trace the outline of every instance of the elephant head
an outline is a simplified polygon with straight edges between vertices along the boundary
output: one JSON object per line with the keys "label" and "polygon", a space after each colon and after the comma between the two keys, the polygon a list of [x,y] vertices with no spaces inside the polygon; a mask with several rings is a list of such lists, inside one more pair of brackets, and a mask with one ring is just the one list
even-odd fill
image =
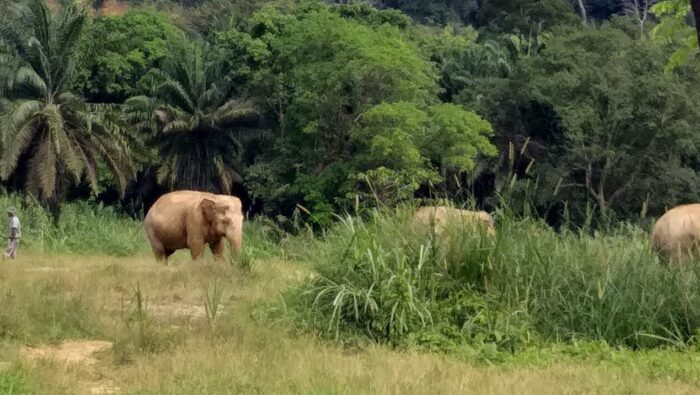
{"label": "elephant head", "polygon": [[241,242],[243,217],[241,204],[239,199],[221,196],[215,199],[209,198],[202,199],[201,206],[204,216],[209,224],[209,235],[215,238],[226,238],[229,242],[234,251],[238,251]]}

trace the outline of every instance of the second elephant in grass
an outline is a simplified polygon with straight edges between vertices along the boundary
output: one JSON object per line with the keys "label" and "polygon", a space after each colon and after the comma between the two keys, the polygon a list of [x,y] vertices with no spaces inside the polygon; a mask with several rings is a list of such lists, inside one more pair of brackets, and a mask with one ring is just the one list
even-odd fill
{"label": "second elephant in grass", "polygon": [[686,259],[695,255],[700,251],[700,204],[690,204],[678,206],[668,211],[656,221],[652,233],[651,239],[652,247],[665,258],[680,260]]}
{"label": "second elephant in grass", "polygon": [[413,226],[427,227],[434,226],[436,234],[441,234],[449,222],[457,220],[463,225],[467,224],[485,228],[487,235],[491,237],[495,236],[495,230],[493,217],[488,213],[484,211],[472,211],[443,206],[431,206],[429,207],[422,207],[417,210],[413,218]]}
{"label": "second elephant in grass", "polygon": [[240,255],[243,235],[243,214],[241,201],[237,197],[193,191],[176,191],[161,196],[148,211],[144,223],[145,230],[156,258],[161,261],[165,260],[178,249],[189,249],[193,260],[203,255],[204,247],[208,244],[216,258],[221,258],[225,250],[224,239],[228,241],[235,256]]}

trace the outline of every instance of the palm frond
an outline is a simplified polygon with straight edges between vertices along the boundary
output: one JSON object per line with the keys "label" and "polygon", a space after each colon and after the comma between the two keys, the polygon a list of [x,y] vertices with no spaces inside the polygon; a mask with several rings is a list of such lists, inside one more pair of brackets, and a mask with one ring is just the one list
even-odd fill
{"label": "palm frond", "polygon": [[216,108],[220,106],[222,102],[226,101],[226,96],[225,92],[221,89],[213,82],[200,96],[199,101],[201,108]]}
{"label": "palm frond", "polygon": [[[56,96],[56,103],[66,106],[74,107],[83,105],[83,99],[81,96],[68,92],[62,92]],[[102,110],[107,111],[110,107],[103,108],[100,106],[96,106],[89,108],[90,111],[94,111],[96,112]],[[109,106],[108,104],[104,106]]]}
{"label": "palm frond", "polygon": [[17,165],[18,160],[21,154],[30,146],[31,142],[38,133],[41,127],[39,119],[32,118],[25,123],[20,127],[15,134],[6,138],[4,144],[4,152],[0,174],[6,181],[14,171]]}
{"label": "palm frond", "polygon": [[47,198],[53,197],[56,191],[57,167],[57,160],[56,153],[53,147],[52,139],[48,136],[48,132],[43,132],[37,148],[29,163],[29,172],[27,181],[33,186],[32,189],[36,189],[37,192]]}
{"label": "palm frond", "polygon": [[47,90],[52,90],[48,87],[53,84],[51,80],[52,74],[51,60],[49,60],[49,56],[46,52],[47,49],[50,50],[50,48],[45,48],[40,40],[35,37],[31,37],[28,39],[27,52],[27,61],[35,72],[44,80],[47,86]]}
{"label": "palm frond", "polygon": [[195,109],[195,105],[192,101],[184,87],[177,81],[169,80],[161,84],[157,89],[157,95],[165,102],[170,103],[186,113],[193,113]]}
{"label": "palm frond", "polygon": [[48,89],[45,81],[38,75],[34,69],[25,66],[18,69],[10,86],[12,90],[25,88],[31,91],[36,96],[46,96]]}
{"label": "palm frond", "polygon": [[61,155],[60,135],[65,133],[64,127],[64,119],[59,109],[56,105],[50,104],[43,108],[40,115],[43,119],[48,136],[47,137],[52,141],[52,145],[57,155]]}
{"label": "palm frond", "polygon": [[57,142],[62,148],[59,155],[59,149],[56,150],[60,161],[74,178],[75,183],[79,182],[81,176],[82,176],[85,165],[80,155],[76,150],[76,148],[80,148],[79,144],[74,138],[71,142],[71,138],[65,133],[59,133],[56,137]]}
{"label": "palm frond", "polygon": [[6,133],[16,133],[17,130],[21,128],[34,117],[43,109],[43,103],[35,100],[28,100],[24,101],[19,101],[18,103],[14,103],[8,108],[7,115],[9,122],[5,123]]}
{"label": "palm frond", "polygon": [[258,114],[258,110],[252,102],[244,100],[229,100],[214,113],[218,123],[224,125],[239,120],[253,116]]}

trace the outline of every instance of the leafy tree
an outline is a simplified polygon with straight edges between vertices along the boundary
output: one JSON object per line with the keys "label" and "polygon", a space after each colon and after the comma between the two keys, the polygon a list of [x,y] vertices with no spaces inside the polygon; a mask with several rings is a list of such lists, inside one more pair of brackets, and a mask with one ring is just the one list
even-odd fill
{"label": "leafy tree", "polygon": [[[698,44],[700,41],[700,2],[696,0],[691,1],[687,0],[665,0],[658,3],[652,7],[652,12],[662,20],[653,30],[653,35],[659,42],[670,44],[674,44],[677,48],[668,61],[667,71],[670,71],[683,64],[688,62],[698,54]],[[692,12],[694,16],[697,29],[693,29],[686,21]]]}
{"label": "leafy tree", "polygon": [[[650,210],[657,210],[669,202],[669,189],[657,188],[665,182],[667,174],[672,173],[677,190],[694,191],[698,181],[687,170],[697,161],[698,111],[693,102],[697,99],[678,77],[661,73],[663,52],[652,43],[634,40],[621,31],[610,28],[579,30],[561,30],[548,44],[542,55],[528,63],[530,70],[530,88],[538,100],[551,104],[560,118],[566,140],[566,150],[553,167],[561,169],[562,178],[556,189],[566,197],[566,188],[586,191],[604,214],[614,208],[627,216],[642,207],[644,197],[631,192],[645,190],[644,186],[654,185],[658,187],[648,189]],[[681,179],[686,185],[678,185]]]}
{"label": "leafy tree", "polygon": [[58,217],[58,205],[70,183],[75,184],[85,177],[94,191],[98,189],[98,165],[104,165],[112,172],[119,188],[122,193],[132,172],[128,156],[128,136],[114,132],[109,122],[90,111],[81,98],[69,92],[68,87],[75,68],[75,55],[86,18],[85,12],[71,5],[62,8],[59,14],[53,16],[42,0],[31,0],[12,5],[0,22],[0,39],[11,52],[17,63],[11,76],[8,94],[1,107],[1,126],[3,142],[3,151],[0,174],[6,180],[19,171],[23,172],[27,191],[44,199],[49,203],[56,218]]}
{"label": "leafy tree", "polygon": [[[398,28],[387,25],[372,27],[342,17],[328,7],[320,4],[295,8],[291,14],[268,6],[255,14],[243,31],[237,30],[227,33],[224,39],[234,53],[241,53],[255,71],[250,76],[253,91],[258,93],[266,103],[266,111],[280,128],[275,150],[260,157],[257,161],[274,161],[277,167],[285,170],[275,190],[285,190],[293,194],[300,194],[312,210],[334,204],[337,197],[346,193],[335,190],[335,196],[309,191],[308,184],[302,185],[312,177],[328,180],[329,185],[346,185],[349,170],[339,171],[335,164],[341,162],[348,163],[354,154],[354,148],[350,138],[350,132],[364,112],[376,105],[386,101],[412,100],[421,103],[428,103],[435,91],[433,69],[420,57],[416,48],[403,38]],[[331,181],[331,175],[343,177],[339,180]]]}
{"label": "leafy tree", "polygon": [[176,52],[155,75],[156,86],[152,95],[132,97],[127,102],[127,110],[134,125],[139,129],[150,131],[159,155],[158,181],[171,188],[203,190],[231,194],[234,181],[240,181],[239,166],[241,146],[234,128],[256,112],[251,102],[231,97],[232,87],[225,77],[219,63],[211,59],[212,51],[205,43],[195,43],[180,52]]}
{"label": "leafy tree", "polygon": [[257,0],[208,0],[198,4],[185,12],[183,16],[186,25],[192,30],[204,36],[209,36],[214,35],[218,32],[224,31],[230,27],[231,23],[236,24],[248,19],[253,13],[262,7],[265,1]]}
{"label": "leafy tree", "polygon": [[[288,211],[299,201],[321,222],[331,219],[330,213],[343,204],[369,181],[381,179],[386,186],[387,196],[397,192],[395,180],[403,180],[409,187],[401,189],[400,196],[412,194],[421,184],[440,181],[446,174],[472,172],[482,156],[494,153],[487,139],[489,126],[474,114],[457,106],[452,107],[439,105],[436,69],[423,56],[420,48],[408,39],[410,26],[393,19],[394,13],[371,13],[363,6],[330,7],[317,3],[308,3],[291,10],[265,7],[246,23],[220,37],[221,45],[233,54],[226,58],[244,62],[235,70],[248,70],[249,90],[264,98],[266,115],[279,128],[271,150],[259,154],[248,169],[245,179],[255,196],[266,201],[266,206]],[[432,143],[441,144],[439,149],[430,149]]]}
{"label": "leafy tree", "polygon": [[424,110],[420,109],[416,104],[407,102],[381,104],[364,113],[359,126],[351,134],[357,145],[366,147],[358,154],[359,168],[369,170],[373,167],[382,167],[399,171],[403,170],[414,174],[418,183],[439,182],[449,175],[473,171],[476,166],[476,160],[481,155],[492,156],[497,153],[487,138],[492,134],[491,125],[475,114],[453,104],[443,104],[433,105]]}
{"label": "leafy tree", "polygon": [[512,33],[516,32],[525,34],[533,29],[537,30],[538,26],[546,28],[562,24],[574,24],[578,19],[571,4],[568,0],[483,0],[476,16],[477,25],[486,28],[491,31]]}
{"label": "leafy tree", "polygon": [[355,2],[348,4],[339,4],[335,9],[342,17],[352,19],[364,24],[375,27],[387,24],[404,29],[412,24],[412,19],[408,16],[400,11],[383,9],[378,9],[364,2]]}
{"label": "leafy tree", "polygon": [[128,97],[144,93],[146,86],[138,83],[148,70],[159,67],[173,49],[172,47],[183,41],[183,33],[177,28],[166,14],[146,9],[133,9],[126,13],[118,16],[109,16],[96,18],[87,26],[80,42],[77,88],[93,101],[122,102]]}
{"label": "leafy tree", "polygon": [[514,47],[516,38],[506,40],[504,36],[500,40],[488,39],[479,44],[478,39],[478,32],[471,27],[461,28],[449,26],[440,29],[421,27],[417,27],[411,30],[411,36],[418,44],[425,54],[438,68],[440,75],[440,85],[443,90],[441,97],[444,101],[451,102],[460,94],[479,95],[479,81],[485,78],[498,77],[506,77],[510,72],[517,56],[517,51]]}

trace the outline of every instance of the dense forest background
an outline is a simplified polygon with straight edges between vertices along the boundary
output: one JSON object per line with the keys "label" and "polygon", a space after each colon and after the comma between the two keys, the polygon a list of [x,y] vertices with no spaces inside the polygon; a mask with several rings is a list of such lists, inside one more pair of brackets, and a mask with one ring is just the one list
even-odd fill
{"label": "dense forest background", "polygon": [[5,188],[40,200],[58,217],[62,201],[93,199],[117,206],[132,215],[141,215],[160,194],[173,189],[197,189],[240,196],[249,215],[265,214],[283,223],[296,214],[319,226],[333,221],[333,212],[379,204],[392,205],[416,198],[448,198],[460,203],[472,200],[486,210],[505,200],[512,210],[537,214],[556,226],[566,220],[576,225],[595,212],[605,219],[638,220],[659,214],[672,205],[700,200],[700,66],[693,10],[700,11],[700,6],[687,0],[492,0],[436,1],[398,0],[354,2],[232,0],[97,2],[2,0],[0,4],[0,130],[2,137],[0,173]]}

